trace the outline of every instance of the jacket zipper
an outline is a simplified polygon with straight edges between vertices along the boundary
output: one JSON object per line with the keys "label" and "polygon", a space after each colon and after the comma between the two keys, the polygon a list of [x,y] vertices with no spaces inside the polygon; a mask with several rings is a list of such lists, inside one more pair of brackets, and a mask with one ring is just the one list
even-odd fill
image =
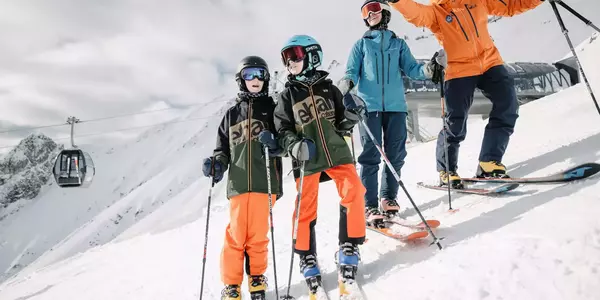
{"label": "jacket zipper", "polygon": [[[480,66],[481,73],[482,71],[483,73],[483,64],[481,59],[478,54],[477,40],[474,40],[474,44],[475,58],[476,56],[479,62]],[[463,15],[464,17],[464,13],[463,11]],[[471,29],[469,29],[471,33]],[[467,10],[468,12],[468,7]],[[470,12],[469,13],[470,15]],[[466,16],[465,17],[466,19]]]}
{"label": "jacket zipper", "polygon": [[252,191],[251,186],[251,176],[252,170],[251,172],[252,166],[252,148],[251,131],[251,126],[252,118],[251,120],[252,114],[252,99],[249,100],[248,118],[247,116],[248,122],[248,166],[249,164],[248,171],[248,191],[250,192]]}
{"label": "jacket zipper", "polygon": [[[278,180],[280,179],[279,174],[277,166],[277,159],[273,158],[272,157],[273,161],[273,167],[275,171],[277,181]],[[271,157],[270,158],[271,160]]]}
{"label": "jacket zipper", "polygon": [[333,167],[333,164],[330,155],[329,151],[326,145],[326,140],[324,135],[320,118],[320,117],[317,110],[316,100],[315,102],[313,91],[311,86],[308,86],[308,88],[313,106],[315,113],[316,120],[320,138],[321,138],[321,142],[326,156],[327,161],[330,167]]}
{"label": "jacket zipper", "polygon": [[384,33],[382,30],[381,41],[381,47],[382,67],[382,111],[385,111],[385,102],[384,104],[385,96],[385,80],[384,76],[385,70],[385,58],[383,49],[384,43]]}
{"label": "jacket zipper", "polygon": [[387,76],[388,74],[387,80],[387,84],[391,83],[390,82],[390,71],[391,59],[391,55],[392,54],[388,53],[388,69]]}
{"label": "jacket zipper", "polygon": [[470,10],[466,4],[464,5],[467,10],[472,21],[476,32],[477,37],[479,37],[478,30],[477,26],[471,13]]}
{"label": "jacket zipper", "polygon": [[469,40],[468,36],[463,27],[459,19],[455,13],[453,12],[451,12],[452,16],[453,14],[460,27],[467,41],[469,41]]}
{"label": "jacket zipper", "polygon": [[376,80],[379,85],[379,71],[378,60],[377,56],[375,60],[376,64]]}

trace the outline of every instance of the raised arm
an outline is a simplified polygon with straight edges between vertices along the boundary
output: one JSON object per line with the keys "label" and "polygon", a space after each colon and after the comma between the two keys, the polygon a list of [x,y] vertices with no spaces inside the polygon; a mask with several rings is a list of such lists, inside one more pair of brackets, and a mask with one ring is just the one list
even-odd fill
{"label": "raised arm", "polygon": [[401,13],[407,21],[418,27],[426,27],[433,31],[433,29],[437,24],[437,23],[433,6],[429,5],[424,5],[416,2],[412,0],[398,0],[396,3],[390,2],[390,5]]}
{"label": "raised arm", "polygon": [[544,2],[541,0],[484,0],[483,2],[486,4],[489,14],[492,15],[502,16],[509,17],[525,12],[538,6]]}

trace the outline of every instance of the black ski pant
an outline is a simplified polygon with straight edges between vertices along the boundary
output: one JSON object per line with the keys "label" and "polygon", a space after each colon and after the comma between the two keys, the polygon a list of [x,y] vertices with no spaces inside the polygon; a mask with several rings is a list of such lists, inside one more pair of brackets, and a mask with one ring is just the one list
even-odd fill
{"label": "black ski pant", "polygon": [[[496,161],[501,162],[514,129],[515,124],[518,117],[518,102],[513,80],[504,65],[499,65],[491,68],[481,75],[453,79],[446,81],[444,86],[445,90],[446,110],[445,120],[447,124],[448,166],[450,171],[456,171],[458,167],[458,156],[460,143],[466,138],[467,129],[466,124],[469,111],[473,101],[475,88],[480,89],[486,98],[492,102],[492,108],[485,131],[479,156],[479,161]],[[437,172],[445,170],[446,162],[444,143],[444,128],[439,134],[437,141],[436,157],[437,161]]]}

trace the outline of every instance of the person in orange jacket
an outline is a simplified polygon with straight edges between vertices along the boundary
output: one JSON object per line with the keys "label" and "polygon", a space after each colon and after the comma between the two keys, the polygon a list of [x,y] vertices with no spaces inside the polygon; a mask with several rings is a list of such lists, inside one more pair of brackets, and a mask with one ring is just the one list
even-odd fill
{"label": "person in orange jacket", "polygon": [[446,172],[446,162],[443,129],[439,134],[436,153],[437,168],[442,186],[449,183],[455,187],[462,187],[462,181],[457,172],[459,144],[466,138],[466,122],[473,97],[475,88],[479,88],[493,105],[486,128],[479,157],[479,162],[476,177],[509,177],[502,160],[518,117],[518,103],[513,79],[509,75],[502,58],[488,31],[487,20],[489,15],[509,17],[535,8],[545,0],[432,0],[430,5],[419,4],[412,0],[388,0],[393,8],[400,12],[407,21],[419,27],[426,27],[432,31],[443,48],[435,59],[444,69],[444,84],[446,103],[447,140],[448,154],[447,160],[448,174]]}

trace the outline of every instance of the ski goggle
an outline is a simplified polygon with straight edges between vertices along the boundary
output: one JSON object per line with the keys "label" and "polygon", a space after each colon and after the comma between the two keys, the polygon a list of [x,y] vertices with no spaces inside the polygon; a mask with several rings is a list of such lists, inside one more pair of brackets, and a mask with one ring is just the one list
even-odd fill
{"label": "ski goggle", "polygon": [[382,4],[378,2],[371,2],[362,7],[361,14],[362,12],[362,17],[365,21],[369,17],[371,13],[378,13],[382,12],[385,9],[383,4]]}
{"label": "ski goggle", "polygon": [[283,50],[281,54],[283,63],[285,65],[287,65],[290,60],[293,62],[298,62],[304,60],[306,54],[304,50],[304,47],[300,46],[293,46]]}
{"label": "ski goggle", "polygon": [[241,78],[247,81],[253,80],[255,78],[260,79],[258,80],[265,81],[266,79],[268,74],[266,70],[266,69],[259,67],[250,67],[242,70],[240,76],[241,74]]}

